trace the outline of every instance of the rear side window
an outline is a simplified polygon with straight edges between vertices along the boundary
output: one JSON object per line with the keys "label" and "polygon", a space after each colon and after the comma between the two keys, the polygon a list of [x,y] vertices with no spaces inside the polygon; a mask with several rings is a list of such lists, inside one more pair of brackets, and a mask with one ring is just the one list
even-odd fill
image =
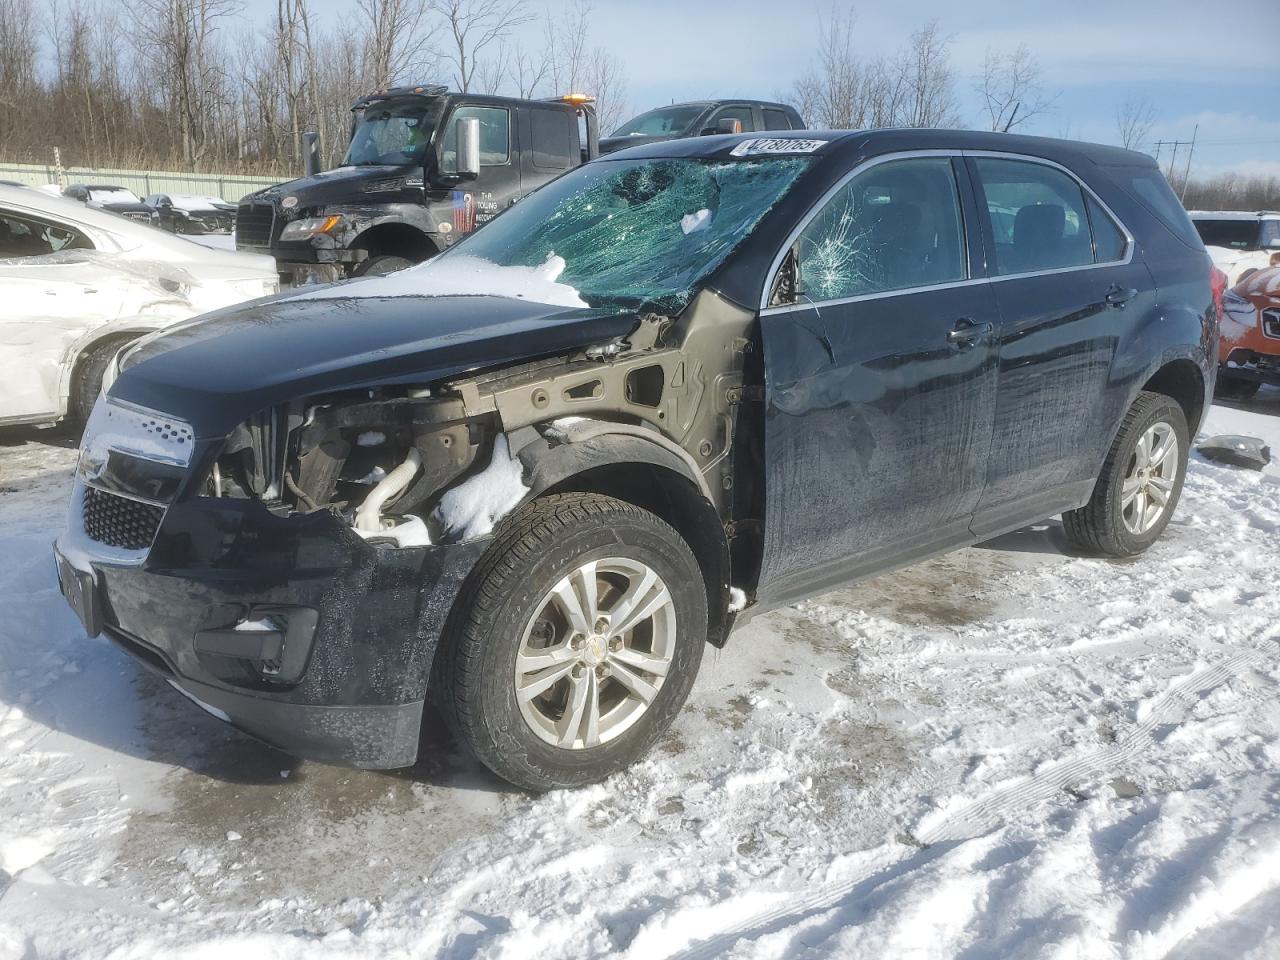
{"label": "rear side window", "polygon": [[82,234],[68,228],[0,211],[0,259],[15,259],[45,255],[67,249],[93,249],[93,245]]}
{"label": "rear side window", "polygon": [[763,111],[764,125],[764,129],[770,131],[781,131],[791,129],[791,125],[788,115],[783,111],[764,107]]}
{"label": "rear side window", "polygon": [[551,170],[562,170],[572,166],[573,156],[578,150],[573,134],[574,117],[568,111],[544,109],[531,109],[532,162],[535,167]]}
{"label": "rear side window", "polygon": [[1093,197],[1086,195],[1086,204],[1093,236],[1096,263],[1107,263],[1123,260],[1128,246],[1128,240],[1120,228]]}
{"label": "rear side window", "polygon": [[1158,169],[1143,167],[1113,167],[1106,168],[1108,173],[1138,199],[1183,241],[1196,248],[1203,247],[1202,242],[1193,223],[1165,178]]}
{"label": "rear side window", "polygon": [[1083,192],[1075,180],[1057,169],[1038,163],[1004,159],[978,158],[975,162],[985,197],[996,248],[996,271],[999,276],[1093,264],[1095,258]]}
{"label": "rear side window", "polygon": [[960,204],[950,159],[932,157],[885,162],[852,178],[819,212],[803,231],[795,247],[800,293],[814,300],[830,300],[962,280],[966,275]]}

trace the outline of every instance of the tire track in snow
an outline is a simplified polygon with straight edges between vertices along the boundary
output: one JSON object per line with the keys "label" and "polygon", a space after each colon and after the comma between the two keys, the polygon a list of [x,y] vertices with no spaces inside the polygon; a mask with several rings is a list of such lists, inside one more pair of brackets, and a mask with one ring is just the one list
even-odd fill
{"label": "tire track in snow", "polygon": [[[857,902],[876,888],[947,853],[964,842],[998,828],[1010,813],[1028,808],[1049,799],[1071,783],[1117,769],[1140,754],[1153,743],[1157,731],[1175,721],[1205,695],[1268,658],[1266,650],[1254,649],[1227,657],[1215,665],[1196,671],[1161,695],[1141,722],[1117,743],[1078,758],[1053,764],[1017,783],[993,792],[914,834],[924,848],[886,864],[874,863],[841,882],[787,899],[785,905],[759,913],[688,948],[671,955],[672,960],[701,960],[722,955],[741,940],[754,940],[834,909],[844,902]],[[1264,644],[1280,639],[1280,630],[1266,630],[1258,640]],[[628,956],[638,956],[634,948],[643,937],[643,931],[632,944]]]}

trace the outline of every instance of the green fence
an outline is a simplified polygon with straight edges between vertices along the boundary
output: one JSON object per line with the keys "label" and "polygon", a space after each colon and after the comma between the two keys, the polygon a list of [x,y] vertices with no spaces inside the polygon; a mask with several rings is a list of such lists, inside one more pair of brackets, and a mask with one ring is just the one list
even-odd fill
{"label": "green fence", "polygon": [[[279,182],[281,178],[255,177],[236,175],[186,173],[166,171],[147,171],[101,168],[67,167],[62,170],[62,184],[86,183],[109,184],[128,188],[141,197],[156,193],[166,193],[216,196],[233,203],[248,194]],[[0,180],[10,180],[34,186],[58,182],[58,170],[53,165],[0,163]]]}

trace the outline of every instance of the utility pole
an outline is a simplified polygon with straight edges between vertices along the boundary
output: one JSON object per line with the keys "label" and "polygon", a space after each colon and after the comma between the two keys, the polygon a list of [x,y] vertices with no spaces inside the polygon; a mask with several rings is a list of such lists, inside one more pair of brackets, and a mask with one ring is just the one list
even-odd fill
{"label": "utility pole", "polygon": [[1193,135],[1188,153],[1184,175],[1184,180],[1180,194],[1180,201],[1185,200],[1185,195],[1189,181],[1189,175],[1191,167],[1191,163],[1198,134],[1198,122],[1193,129]]}
{"label": "utility pole", "polygon": [[[1193,134],[1193,139],[1188,141],[1174,140],[1160,140],[1155,143],[1156,150],[1155,159],[1159,162],[1160,155],[1163,147],[1171,147],[1171,153],[1166,172],[1166,178],[1172,183],[1178,151],[1180,147],[1189,146],[1193,147],[1195,134]],[[1198,123],[1195,129],[1198,133]]]}

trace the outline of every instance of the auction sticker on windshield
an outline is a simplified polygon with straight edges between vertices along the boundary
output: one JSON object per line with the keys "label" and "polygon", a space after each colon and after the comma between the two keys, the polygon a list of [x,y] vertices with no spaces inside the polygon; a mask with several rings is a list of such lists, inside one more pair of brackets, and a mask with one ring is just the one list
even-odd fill
{"label": "auction sticker on windshield", "polygon": [[828,141],[811,139],[759,138],[742,141],[731,150],[731,155],[737,157],[758,155],[812,153],[822,147]]}

